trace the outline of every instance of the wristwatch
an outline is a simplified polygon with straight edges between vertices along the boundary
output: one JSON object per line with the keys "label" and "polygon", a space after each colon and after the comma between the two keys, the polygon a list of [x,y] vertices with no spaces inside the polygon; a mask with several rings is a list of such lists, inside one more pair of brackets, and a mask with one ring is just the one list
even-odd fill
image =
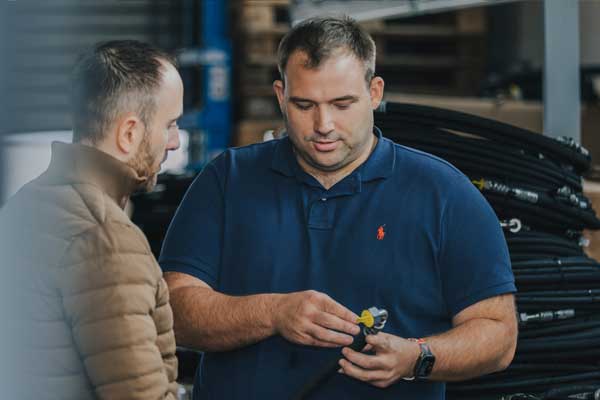
{"label": "wristwatch", "polygon": [[420,338],[421,339],[407,339],[418,343],[420,347],[420,354],[415,364],[412,377],[404,378],[404,380],[427,379],[430,375],[433,369],[436,359],[432,352],[430,348],[424,339]]}

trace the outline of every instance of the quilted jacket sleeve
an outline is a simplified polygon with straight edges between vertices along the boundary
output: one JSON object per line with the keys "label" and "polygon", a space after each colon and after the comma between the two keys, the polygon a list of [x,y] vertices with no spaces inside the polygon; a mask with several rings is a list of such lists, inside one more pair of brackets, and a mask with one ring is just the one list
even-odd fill
{"label": "quilted jacket sleeve", "polygon": [[98,398],[103,399],[175,399],[177,366],[173,329],[173,317],[168,301],[168,292],[159,268],[144,237],[135,226],[114,222],[103,224],[81,235],[74,240],[65,256],[64,268],[58,283],[63,299],[64,311],[72,329],[72,335],[86,372]]}

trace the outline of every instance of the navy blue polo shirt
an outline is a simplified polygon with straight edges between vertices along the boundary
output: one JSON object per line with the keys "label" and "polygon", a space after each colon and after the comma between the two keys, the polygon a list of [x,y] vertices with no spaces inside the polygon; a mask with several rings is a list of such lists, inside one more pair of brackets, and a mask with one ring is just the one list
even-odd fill
{"label": "navy blue polo shirt", "polygon": [[[201,172],[189,189],[167,233],[160,260],[163,270],[182,272],[201,279],[219,292],[234,296],[264,293],[285,293],[310,289],[324,292],[356,313],[373,305],[387,309],[390,317],[384,331],[404,337],[422,337],[450,330],[452,316],[478,301],[515,290],[506,243],[494,212],[469,179],[448,163],[431,155],[393,143],[376,130],[379,140],[369,159],[348,176],[327,191],[299,166],[288,138],[225,151]],[[322,364],[338,356],[341,350],[294,345],[277,335],[235,351],[205,354],[195,382],[195,399],[291,398]],[[399,382],[385,390],[338,374],[315,392],[314,399],[444,399],[445,384],[437,382]]]}

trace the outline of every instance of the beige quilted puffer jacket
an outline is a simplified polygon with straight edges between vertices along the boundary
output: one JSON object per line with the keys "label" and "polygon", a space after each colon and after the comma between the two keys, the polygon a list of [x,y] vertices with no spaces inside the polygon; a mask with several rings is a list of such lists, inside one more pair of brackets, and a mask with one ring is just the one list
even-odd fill
{"label": "beige quilted puffer jacket", "polygon": [[168,289],[144,235],[130,220],[122,208],[129,196],[142,182],[132,169],[107,154],[88,146],[54,143],[49,170],[25,186],[0,211],[0,253],[4,286],[2,290],[3,326],[2,347],[3,359],[2,376],[10,386],[8,390],[3,387],[1,398],[74,400],[93,399],[175,399],[177,367],[172,311],[169,304]]}

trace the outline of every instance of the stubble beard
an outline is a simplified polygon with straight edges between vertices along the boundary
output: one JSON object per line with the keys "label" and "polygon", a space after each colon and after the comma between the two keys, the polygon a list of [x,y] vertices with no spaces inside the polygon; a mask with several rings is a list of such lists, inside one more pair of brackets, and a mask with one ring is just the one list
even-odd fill
{"label": "stubble beard", "polygon": [[156,184],[157,176],[157,172],[153,169],[155,162],[155,160],[152,154],[150,143],[150,132],[146,131],[135,156],[127,163],[137,174],[141,178],[145,180],[139,189],[148,192],[152,191],[152,190]]}

